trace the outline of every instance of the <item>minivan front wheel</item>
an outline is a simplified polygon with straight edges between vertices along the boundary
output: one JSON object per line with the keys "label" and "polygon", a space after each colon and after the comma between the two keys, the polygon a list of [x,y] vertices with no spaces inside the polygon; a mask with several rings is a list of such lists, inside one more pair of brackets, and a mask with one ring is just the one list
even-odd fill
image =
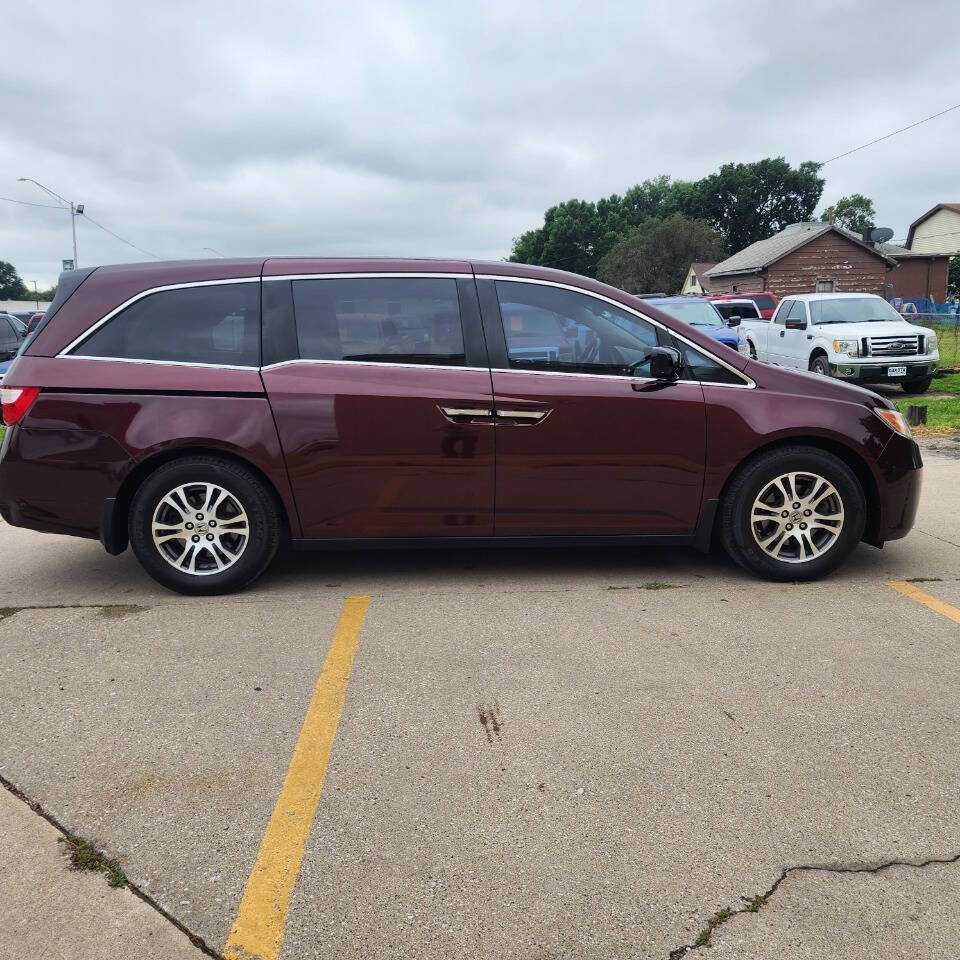
{"label": "minivan front wheel", "polygon": [[239,589],[260,575],[275,555],[280,539],[281,525],[275,500],[255,473],[239,463],[209,456],[193,456],[167,463],[150,475],[135,492],[129,515],[129,537],[136,556],[148,573],[164,586],[185,594],[217,594]]}
{"label": "minivan front wheel", "polygon": [[815,448],[798,446],[775,449],[748,461],[731,482],[721,506],[721,523],[724,546],[734,560],[752,572],[770,580],[812,580],[829,573],[842,563],[861,539],[866,519],[866,501],[858,479],[848,465],[831,453]]}

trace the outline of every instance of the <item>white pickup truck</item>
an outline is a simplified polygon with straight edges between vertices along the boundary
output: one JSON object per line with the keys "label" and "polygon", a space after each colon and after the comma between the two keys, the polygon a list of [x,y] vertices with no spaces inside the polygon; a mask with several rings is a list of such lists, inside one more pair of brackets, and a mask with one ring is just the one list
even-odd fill
{"label": "white pickup truck", "polygon": [[749,344],[751,355],[762,361],[786,367],[802,369],[859,383],[899,383],[907,393],[922,393],[928,389],[939,362],[937,339],[934,330],[909,323],[883,298],[870,294],[842,293],[818,293],[787,296],[780,303],[771,320],[742,318],[739,331]]}

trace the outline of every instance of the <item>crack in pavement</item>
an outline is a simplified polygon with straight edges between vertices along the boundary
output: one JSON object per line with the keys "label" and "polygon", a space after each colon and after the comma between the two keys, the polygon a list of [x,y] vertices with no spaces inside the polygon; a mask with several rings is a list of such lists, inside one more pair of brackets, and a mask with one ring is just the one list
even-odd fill
{"label": "crack in pavement", "polygon": [[745,905],[738,908],[725,907],[711,915],[693,943],[680,946],[669,952],[668,960],[676,960],[710,945],[713,933],[718,928],[738,915],[759,912],[769,901],[783,882],[793,873],[874,874],[896,867],[920,869],[936,865],[947,865],[960,862],[960,852],[951,856],[939,858],[935,857],[920,861],[890,860],[871,865],[848,866],[840,865],[798,865],[785,868],[766,891],[751,898],[741,897]]}
{"label": "crack in pavement", "polygon": [[[125,887],[186,936],[194,947],[213,960],[224,960],[223,955],[210,947],[202,937],[195,933],[173,916],[148,894],[126,877]],[[39,802],[30,799],[17,786],[0,774],[0,786],[24,803],[35,813],[47,821],[66,839],[75,835],[44,809]]]}

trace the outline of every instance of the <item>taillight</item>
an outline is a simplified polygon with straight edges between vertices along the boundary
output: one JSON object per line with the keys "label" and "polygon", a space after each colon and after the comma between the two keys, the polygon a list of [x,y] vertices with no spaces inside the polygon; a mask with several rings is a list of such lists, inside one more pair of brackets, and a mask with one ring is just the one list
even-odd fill
{"label": "taillight", "polygon": [[41,387],[0,387],[0,406],[2,406],[2,416],[4,424],[11,426],[18,422],[25,415],[29,408],[40,392]]}

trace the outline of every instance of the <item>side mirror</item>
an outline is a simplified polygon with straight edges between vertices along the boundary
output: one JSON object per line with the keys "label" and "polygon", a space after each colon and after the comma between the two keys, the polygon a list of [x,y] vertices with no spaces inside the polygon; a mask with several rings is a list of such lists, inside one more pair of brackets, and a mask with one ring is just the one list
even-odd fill
{"label": "side mirror", "polygon": [[683,369],[683,358],[680,351],[671,347],[652,347],[648,355],[650,366],[650,374],[652,378],[661,381],[674,381],[679,379]]}
{"label": "side mirror", "polygon": [[802,330],[807,328],[807,324],[805,319],[787,318],[785,321],[785,329]]}
{"label": "side mirror", "polygon": [[738,315],[733,315],[727,318],[727,325],[730,327],[738,327],[741,323],[742,318]]}

